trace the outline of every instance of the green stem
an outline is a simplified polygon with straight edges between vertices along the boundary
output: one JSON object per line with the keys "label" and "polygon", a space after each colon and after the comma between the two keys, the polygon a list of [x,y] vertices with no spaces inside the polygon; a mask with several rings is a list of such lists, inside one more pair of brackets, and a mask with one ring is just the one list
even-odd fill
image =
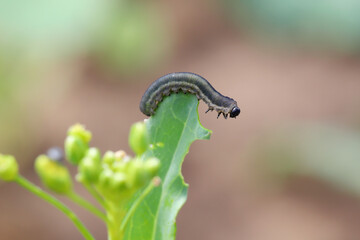
{"label": "green stem", "polygon": [[119,208],[117,204],[114,204],[110,202],[108,205],[107,214],[109,220],[107,225],[108,233],[108,240],[122,240],[124,236],[124,232],[120,230],[119,226],[120,226],[121,221],[124,217],[125,216],[125,212],[123,208]]}
{"label": "green stem", "polygon": [[70,209],[57,199],[44,191],[26,179],[19,175],[15,180],[18,184],[26,189],[49,203],[65,214],[74,224],[81,233],[86,240],[95,240],[95,239],[79,219]]}
{"label": "green stem", "polygon": [[155,186],[154,181],[151,181],[150,183],[142,193],[136,200],[131,207],[124,218],[120,227],[120,230],[123,232],[125,227],[128,222],[129,218],[134,214],[135,210],[143,199],[148,195]]}
{"label": "green stem", "polygon": [[100,210],[80,196],[74,192],[71,192],[65,196],[69,197],[73,202],[83,207],[101,219],[106,223],[107,219],[105,214]]}
{"label": "green stem", "polygon": [[103,208],[106,208],[106,204],[104,200],[100,194],[98,192],[92,185],[85,183],[83,183],[84,186],[87,190],[99,203]]}

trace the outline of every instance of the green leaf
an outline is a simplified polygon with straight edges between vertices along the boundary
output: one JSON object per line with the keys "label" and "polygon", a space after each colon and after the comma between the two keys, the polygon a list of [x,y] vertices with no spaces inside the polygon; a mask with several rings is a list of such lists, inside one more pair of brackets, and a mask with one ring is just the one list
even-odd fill
{"label": "green leaf", "polygon": [[149,133],[150,141],[154,147],[145,153],[146,158],[151,157],[157,157],[161,162],[159,176],[162,182],[160,186],[154,189],[140,204],[126,226],[124,239],[129,240],[170,240],[175,239],[176,227],[174,222],[178,212],[186,200],[188,186],[184,181],[181,171],[181,166],[184,158],[187,153],[192,142],[198,139],[209,139],[211,132],[201,126],[197,113],[198,101],[194,95],[187,95],[180,93],[166,97],[162,103],[160,103],[155,115],[150,118],[146,123]]}

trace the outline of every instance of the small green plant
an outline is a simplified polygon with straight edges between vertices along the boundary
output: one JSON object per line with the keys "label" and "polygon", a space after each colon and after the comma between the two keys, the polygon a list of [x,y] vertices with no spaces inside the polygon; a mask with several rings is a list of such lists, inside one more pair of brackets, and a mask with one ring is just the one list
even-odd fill
{"label": "small green plant", "polygon": [[[90,147],[91,133],[79,124],[70,127],[64,145],[66,160],[77,167],[76,181],[82,184],[97,201],[101,209],[84,199],[74,191],[72,178],[67,168],[62,161],[62,149],[53,148],[45,155],[40,155],[35,161],[35,169],[44,186],[52,192],[67,197],[104,221],[108,230],[108,240],[174,240],[176,231],[175,219],[178,212],[187,199],[187,187],[180,172],[183,160],[189,149],[191,143],[197,139],[209,139],[210,131],[202,127],[199,121],[197,112],[198,100],[194,95],[174,94],[164,99],[157,110],[156,114],[144,122],[135,123],[130,129],[129,144],[135,155],[134,157],[128,155],[123,151],[108,151],[102,156],[98,148]],[[20,175],[15,157],[8,155],[0,155],[0,178],[4,181],[13,181],[54,206],[61,211],[73,222],[85,239],[95,239],[89,231],[72,211],[55,197],[36,186]]]}

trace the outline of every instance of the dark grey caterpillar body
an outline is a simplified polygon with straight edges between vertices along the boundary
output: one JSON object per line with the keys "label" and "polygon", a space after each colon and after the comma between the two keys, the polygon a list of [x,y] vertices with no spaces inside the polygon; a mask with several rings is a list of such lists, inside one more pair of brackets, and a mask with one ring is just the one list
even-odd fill
{"label": "dark grey caterpillar body", "polygon": [[180,91],[196,95],[199,100],[202,99],[207,104],[209,108],[206,112],[214,110],[218,112],[218,118],[222,113],[225,119],[226,119],[229,114],[232,119],[239,115],[240,111],[235,100],[231,98],[224,96],[214,89],[210,83],[205,79],[197,74],[185,72],[180,72],[178,73],[172,73],[161,77],[151,84],[142,97],[140,104],[140,109],[145,115],[149,116],[154,115],[158,104],[162,101],[165,96],[168,96],[172,93],[176,93]]}

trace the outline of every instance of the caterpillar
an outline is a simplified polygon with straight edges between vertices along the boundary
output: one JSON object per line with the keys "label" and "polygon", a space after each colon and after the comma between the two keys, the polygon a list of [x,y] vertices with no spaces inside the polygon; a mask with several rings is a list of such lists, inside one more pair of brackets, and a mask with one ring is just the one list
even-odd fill
{"label": "caterpillar", "polygon": [[237,105],[237,103],[234,99],[224,96],[213,88],[211,84],[204,78],[196,74],[188,72],[177,72],[175,73],[171,73],[161,77],[151,84],[142,97],[140,104],[140,108],[141,112],[148,116],[154,115],[159,103],[163,100],[164,97],[168,96],[172,93],[177,93],[181,91],[185,93],[195,94],[197,98],[203,100],[208,105],[208,109],[205,113],[214,110],[218,112],[217,119],[222,113],[225,119],[227,119],[228,115],[232,118],[236,118],[240,113],[240,109]]}

